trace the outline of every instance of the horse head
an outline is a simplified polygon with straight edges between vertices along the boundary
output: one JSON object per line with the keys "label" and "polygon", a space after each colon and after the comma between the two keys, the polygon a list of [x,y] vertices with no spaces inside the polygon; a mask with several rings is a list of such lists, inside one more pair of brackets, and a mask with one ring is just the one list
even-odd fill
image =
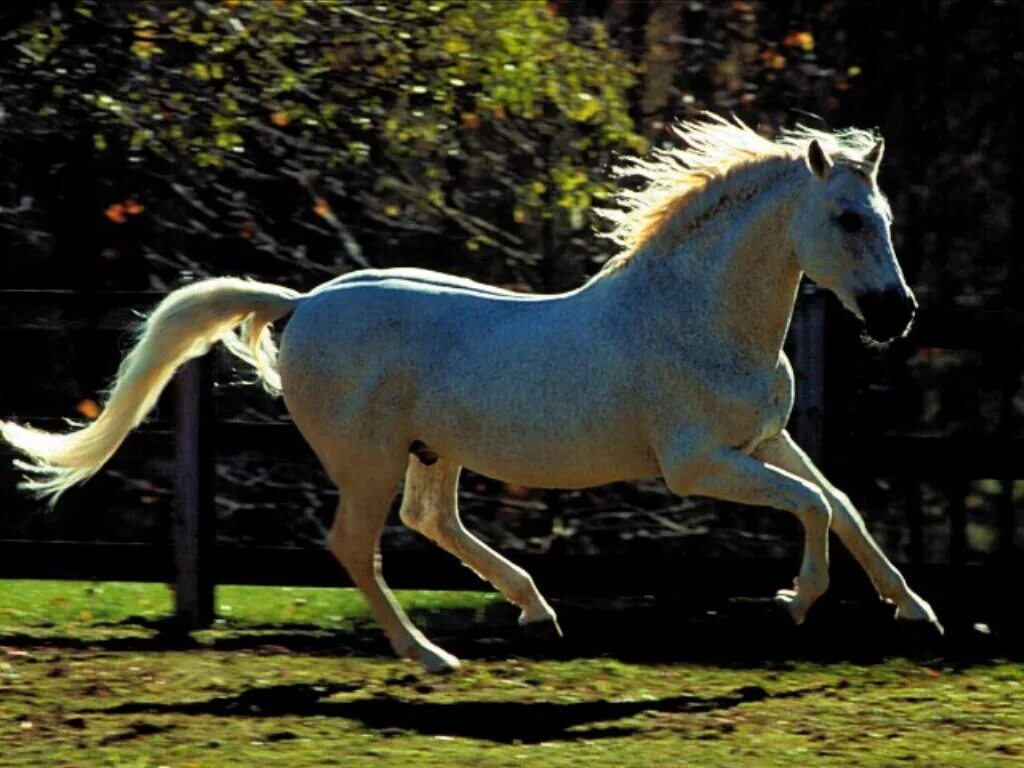
{"label": "horse head", "polygon": [[844,155],[832,159],[816,139],[808,142],[805,160],[808,171],[804,188],[790,226],[789,235],[801,269],[816,283],[834,292],[844,305],[865,323],[867,334],[876,341],[885,342],[907,334],[918,306],[895,256],[890,233],[892,218],[890,206],[876,183],[885,143],[880,138],[870,150],[859,157]]}

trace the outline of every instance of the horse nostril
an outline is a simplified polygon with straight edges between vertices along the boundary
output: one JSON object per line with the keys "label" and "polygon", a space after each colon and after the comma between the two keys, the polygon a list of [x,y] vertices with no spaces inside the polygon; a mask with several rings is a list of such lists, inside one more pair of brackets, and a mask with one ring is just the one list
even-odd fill
{"label": "horse nostril", "polygon": [[877,341],[888,341],[905,333],[913,319],[917,308],[917,302],[911,293],[900,288],[891,288],[881,291],[874,291],[863,294],[857,298],[857,303],[863,317],[868,334]]}

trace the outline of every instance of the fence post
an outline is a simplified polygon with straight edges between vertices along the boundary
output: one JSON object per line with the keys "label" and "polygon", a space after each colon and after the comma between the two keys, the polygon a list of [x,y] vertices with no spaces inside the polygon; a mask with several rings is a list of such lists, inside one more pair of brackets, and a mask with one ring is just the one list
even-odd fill
{"label": "fence post", "polygon": [[825,445],[824,426],[825,346],[825,298],[811,283],[804,283],[794,312],[790,336],[793,350],[796,384],[796,394],[790,429],[795,440],[815,463],[822,464]]}
{"label": "fence post", "polygon": [[174,517],[174,543],[176,578],[176,607],[177,617],[183,629],[192,630],[210,626],[214,617],[214,590],[213,561],[215,538],[215,517],[213,487],[213,458],[210,435],[212,410],[212,358],[208,355],[190,361],[181,368],[175,380],[176,405],[175,424],[177,502]]}

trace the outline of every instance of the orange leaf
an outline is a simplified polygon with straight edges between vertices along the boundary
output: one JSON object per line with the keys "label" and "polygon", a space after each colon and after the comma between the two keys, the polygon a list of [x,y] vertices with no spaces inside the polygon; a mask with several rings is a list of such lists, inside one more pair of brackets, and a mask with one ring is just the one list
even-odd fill
{"label": "orange leaf", "polygon": [[145,207],[133,198],[130,198],[124,202],[124,209],[126,213],[133,215],[137,215],[141,213],[145,210]]}
{"label": "orange leaf", "polygon": [[479,117],[474,112],[461,112],[461,121],[464,127],[470,130],[475,130],[479,128],[480,122]]}
{"label": "orange leaf", "polygon": [[790,31],[783,40],[783,45],[787,47],[798,48],[809,52],[814,49],[814,40],[813,36],[810,32],[802,31]]}
{"label": "orange leaf", "polygon": [[101,408],[93,399],[84,399],[76,405],[76,411],[83,416],[90,420],[94,420],[101,414]]}
{"label": "orange leaf", "polygon": [[271,122],[276,126],[281,127],[285,127],[289,125],[291,121],[291,117],[287,113],[279,111],[271,113],[270,118]]}
{"label": "orange leaf", "polygon": [[322,197],[316,197],[315,204],[313,210],[319,216],[323,218],[327,218],[332,214],[328,202]]}
{"label": "orange leaf", "polygon": [[105,214],[106,218],[111,221],[119,224],[125,222],[125,206],[121,203],[114,203],[107,207]]}
{"label": "orange leaf", "polygon": [[245,220],[241,225],[239,229],[241,238],[250,239],[255,231],[255,223],[251,220]]}

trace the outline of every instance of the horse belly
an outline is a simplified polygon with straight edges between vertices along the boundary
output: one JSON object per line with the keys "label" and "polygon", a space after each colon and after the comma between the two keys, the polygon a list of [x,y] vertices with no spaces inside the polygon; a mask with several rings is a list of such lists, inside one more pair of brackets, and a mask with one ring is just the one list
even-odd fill
{"label": "horse belly", "polygon": [[[424,442],[443,455],[480,474],[519,485],[550,488],[583,488],[615,481],[657,476],[658,465],[640,426],[638,415],[614,385],[582,359],[574,359],[567,353],[496,360],[474,371],[465,359],[423,386],[413,422],[422,427]],[[529,371],[515,361],[529,359]]]}
{"label": "horse belly", "polygon": [[642,448],[624,450],[610,441],[597,445],[582,446],[564,443],[556,446],[547,445],[541,440],[531,440],[525,433],[522,439],[512,446],[491,441],[484,445],[466,445],[452,450],[455,461],[476,473],[511,484],[537,488],[576,489],[592,487],[612,482],[634,480],[657,476],[660,472],[652,450]]}

